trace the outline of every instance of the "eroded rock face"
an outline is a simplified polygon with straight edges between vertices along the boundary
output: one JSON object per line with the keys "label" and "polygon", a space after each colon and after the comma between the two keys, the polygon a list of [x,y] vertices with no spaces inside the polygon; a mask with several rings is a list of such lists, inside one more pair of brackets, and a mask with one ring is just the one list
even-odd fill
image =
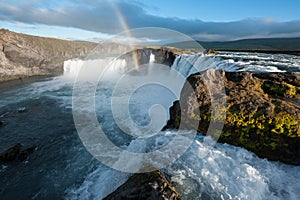
{"label": "eroded rock face", "polygon": [[95,54],[116,54],[119,52],[124,52],[130,48],[126,45],[114,43],[108,43],[100,44],[88,42],[79,42],[33,36],[24,34],[15,33],[5,29],[0,29],[0,81],[3,80],[16,79],[20,77],[24,77],[38,75],[56,75],[62,73],[63,69],[63,62],[68,59],[87,56],[93,49]]}
{"label": "eroded rock face", "polygon": [[10,30],[0,29],[0,79],[3,80],[35,75],[47,75],[58,74],[62,72],[63,64],[64,60],[76,57],[85,56],[96,46],[96,44],[84,42],[77,42],[33,36],[11,32]]}
{"label": "eroded rock face", "polygon": [[147,173],[139,174],[135,174],[129,178],[130,179],[126,182],[115,191],[103,199],[106,200],[121,200],[125,199],[130,200],[179,200],[180,198],[177,193],[164,176],[161,171],[155,171]]}
{"label": "eroded rock face", "polygon": [[171,51],[165,48],[161,48],[157,50],[155,50],[155,58],[156,62],[162,64],[170,66],[172,65],[176,57],[176,55]]}
{"label": "eroded rock face", "polygon": [[[190,129],[190,122],[198,121],[199,125],[197,131],[206,135],[210,123],[217,124],[224,121],[224,126],[221,133],[213,133],[212,136],[218,138],[218,142],[223,142],[243,147],[255,153],[261,157],[284,162],[290,164],[300,165],[300,109],[299,105],[300,101],[300,75],[291,73],[266,73],[236,72],[214,71],[222,75],[226,95],[222,96],[220,91],[216,88],[214,94],[219,95],[218,99],[226,98],[226,105],[217,109],[225,111],[215,117],[211,112],[211,98],[208,91],[207,86],[203,78],[208,73],[212,73],[212,69],[202,73],[198,73],[190,76],[182,91],[180,101],[175,102],[170,109],[170,119],[164,129],[171,128],[179,129],[179,124],[184,129]],[[181,119],[181,112],[186,114],[187,119]],[[187,89],[188,82],[193,87],[192,91]],[[194,94],[197,98],[192,98]]]}
{"label": "eroded rock face", "polygon": [[164,65],[171,66],[173,63],[176,57],[176,55],[170,50],[166,48],[155,48],[157,49],[151,48],[141,48],[143,49],[138,49],[131,51],[128,52],[124,55],[123,56],[126,61],[127,65],[132,66],[139,65],[148,64],[150,60],[150,56],[152,53],[155,57],[155,63],[163,64]]}

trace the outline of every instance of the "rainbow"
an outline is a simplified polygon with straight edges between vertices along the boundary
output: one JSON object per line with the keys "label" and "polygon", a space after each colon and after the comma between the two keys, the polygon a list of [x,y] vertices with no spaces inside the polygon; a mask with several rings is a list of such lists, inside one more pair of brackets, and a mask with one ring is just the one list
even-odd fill
{"label": "rainbow", "polygon": [[[125,18],[120,10],[118,4],[110,0],[111,4],[111,5],[115,12],[117,16],[123,30],[124,30],[123,34],[124,32],[129,38],[133,38],[131,32],[131,31]],[[136,70],[139,70],[139,61],[138,56],[136,51],[133,51],[137,48],[134,48],[138,45],[133,43],[135,42],[131,43],[133,44],[129,44],[129,46],[132,52],[133,58],[135,65]]]}

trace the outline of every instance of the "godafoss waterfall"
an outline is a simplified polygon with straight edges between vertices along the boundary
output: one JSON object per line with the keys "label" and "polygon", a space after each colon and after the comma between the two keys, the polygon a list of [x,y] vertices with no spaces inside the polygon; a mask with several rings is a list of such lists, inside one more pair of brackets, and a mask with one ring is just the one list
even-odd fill
{"label": "godafoss waterfall", "polygon": [[[64,61],[64,76],[48,78],[40,78],[20,84],[10,84],[0,89],[0,150],[1,154],[0,177],[0,195],[2,199],[101,199],[113,192],[128,180],[134,171],[150,171],[159,167],[182,199],[288,199],[295,200],[300,199],[300,167],[294,164],[299,164],[299,152],[294,152],[290,149],[279,151],[277,140],[288,141],[291,140],[268,136],[271,147],[267,146],[254,154],[251,146],[243,145],[243,141],[234,143],[236,138],[223,139],[222,143],[214,143],[213,136],[204,136],[199,132],[206,131],[198,128],[198,122],[205,118],[201,111],[194,118],[187,108],[181,107],[181,113],[191,114],[187,116],[197,120],[195,131],[186,129],[189,125],[181,118],[182,124],[187,125],[181,129],[175,122],[176,110],[169,109],[182,93],[182,87],[186,88],[185,79],[195,73],[204,72],[211,74],[217,71],[225,74],[227,81],[224,86],[224,90],[229,96],[228,88],[233,84],[250,86],[258,92],[240,91],[236,95],[243,94],[245,99],[252,95],[262,96],[270,101],[248,102],[258,114],[257,107],[265,108],[268,113],[275,112],[270,108],[280,102],[296,114],[286,116],[286,123],[296,121],[297,123],[270,128],[269,132],[281,136],[286,134],[296,140],[299,139],[299,97],[299,85],[293,86],[288,80],[295,76],[292,81],[299,84],[300,60],[298,56],[224,52],[214,55],[198,53],[177,55],[169,65],[159,65],[157,55],[154,50],[143,59],[139,69],[128,68],[129,59],[125,57],[81,60],[80,58]],[[255,149],[260,149],[260,139],[256,132],[252,134],[252,126],[237,120],[240,107],[226,115],[232,120],[224,125],[228,137],[238,129],[247,136],[244,140],[255,141]],[[281,72],[273,78],[286,82],[281,86],[271,85],[263,78],[274,72]],[[271,148],[277,156],[269,157],[261,152]],[[107,70],[101,77],[94,65]],[[94,137],[95,130],[104,132],[106,136]],[[90,123],[91,114],[100,124]],[[191,88],[198,81],[190,79]],[[116,148],[112,148],[104,141],[110,141]],[[225,127],[230,123],[235,128],[229,129]],[[175,80],[169,85],[164,80]],[[263,80],[258,85],[252,80]],[[256,115],[246,120],[257,120]],[[293,129],[298,129],[298,136],[294,134]],[[90,90],[94,100],[89,100]],[[285,132],[288,125],[291,131]],[[102,84],[93,84],[99,80]],[[138,127],[148,127],[143,130]],[[230,101],[225,105],[231,105]],[[86,67],[90,70],[81,69]],[[105,151],[106,145],[109,150]]]}

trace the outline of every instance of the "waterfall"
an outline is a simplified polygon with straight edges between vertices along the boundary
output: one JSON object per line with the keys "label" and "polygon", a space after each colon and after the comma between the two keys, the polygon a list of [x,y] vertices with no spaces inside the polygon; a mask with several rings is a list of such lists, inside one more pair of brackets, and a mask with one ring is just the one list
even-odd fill
{"label": "waterfall", "polygon": [[150,58],[149,62],[151,63],[155,62],[155,55],[152,53],[150,54]]}
{"label": "waterfall", "polygon": [[[214,55],[200,54],[187,54],[177,55],[171,67],[177,71],[185,77],[187,77],[192,74],[206,70],[210,68],[226,70],[227,71],[245,71],[268,72],[285,72],[282,70],[278,69],[278,64],[271,65],[262,61],[246,61],[252,58],[248,54],[238,57],[240,59],[226,59],[227,54]],[[127,66],[125,59],[115,58],[110,57],[108,58],[94,59],[86,60],[78,59],[80,58],[68,60],[64,62],[64,75],[70,77],[76,77],[79,72],[88,78],[98,75],[109,65],[110,65],[109,69],[104,73],[115,74],[123,74],[133,69],[132,66]],[[155,63],[155,56],[152,52],[150,55],[149,63]]]}
{"label": "waterfall", "polygon": [[200,72],[206,70],[210,68],[219,69],[229,71],[243,71],[266,72],[285,72],[285,70],[279,69],[287,66],[281,64],[279,65],[277,61],[272,63],[263,61],[271,58],[265,57],[261,58],[258,62],[257,59],[251,60],[254,57],[250,54],[246,52],[243,56],[232,53],[234,55],[229,56],[225,53],[220,53],[220,55],[191,54],[177,55],[173,64],[172,68],[180,73],[185,77],[187,77],[194,73]]}
{"label": "waterfall", "polygon": [[64,75],[74,76],[78,76],[76,75],[78,74],[80,70],[82,65],[83,65],[84,61],[78,58],[74,59],[72,59],[64,61],[63,70],[64,68]]}
{"label": "waterfall", "polygon": [[96,59],[84,60],[77,58],[64,61],[64,76],[69,77],[77,77],[80,72],[80,77],[86,77],[88,81],[94,78],[98,78],[95,76],[100,74],[106,70],[105,73],[111,74],[120,73],[122,73],[121,74],[125,72],[126,62],[124,59],[120,59],[108,57],[106,58],[100,59]]}
{"label": "waterfall", "polygon": [[210,56],[205,55],[201,54],[192,54],[190,55],[186,54],[182,54],[184,55],[179,55],[176,57],[174,62],[172,66],[171,67],[175,70],[177,71],[185,77],[187,77],[191,75],[192,74],[203,71],[210,68],[217,68],[216,65],[216,63],[218,60]]}

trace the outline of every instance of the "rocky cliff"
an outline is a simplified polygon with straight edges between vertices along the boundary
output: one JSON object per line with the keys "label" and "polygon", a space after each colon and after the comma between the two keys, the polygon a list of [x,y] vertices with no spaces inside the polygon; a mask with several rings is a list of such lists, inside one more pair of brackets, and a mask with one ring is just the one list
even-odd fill
{"label": "rocky cliff", "polygon": [[0,29],[0,81],[38,75],[57,75],[62,73],[64,61],[72,58],[85,57],[93,50],[91,56],[118,55],[127,52],[123,55],[129,65],[134,64],[142,65],[149,62],[150,56],[151,53],[155,54],[156,62],[171,66],[175,58],[173,51],[180,51],[176,49],[171,50],[167,48],[159,48],[161,47],[150,48],[134,47],[135,50],[132,51],[130,46],[116,43],[106,43],[100,44],[88,42],[80,42],[33,36],[24,34],[17,33],[4,29]]}
{"label": "rocky cliff", "polygon": [[5,80],[14,79],[20,77],[38,75],[46,75],[59,74],[62,70],[63,62],[68,59],[75,57],[85,56],[97,45],[93,43],[83,42],[76,42],[56,39],[50,38],[46,38],[22,34],[12,32],[8,30],[2,29],[0,31],[0,80]]}
{"label": "rocky cliff", "polygon": [[115,54],[119,52],[123,52],[130,48],[126,45],[114,43],[107,43],[99,45],[96,43],[86,42],[80,42],[33,36],[24,34],[17,33],[4,29],[0,29],[0,81],[14,79],[21,77],[40,75],[56,75],[61,73],[63,69],[63,62],[68,59],[86,56],[98,45],[97,50],[98,53],[111,54]]}
{"label": "rocky cliff", "polygon": [[126,61],[127,65],[132,66],[137,65],[141,65],[149,63],[151,54],[155,55],[155,63],[163,64],[164,65],[171,66],[173,63],[176,57],[176,55],[173,50],[165,47],[150,48],[144,47],[146,48],[138,48],[132,51],[130,51],[123,55],[123,57]]}
{"label": "rocky cliff", "polygon": [[[174,103],[170,110],[170,119],[165,128],[173,128],[178,129],[179,125],[184,129],[194,129],[193,125],[196,120],[198,124],[197,132],[204,134],[207,133],[209,125],[217,125],[224,122],[224,126],[221,133],[216,133],[210,134],[221,142],[243,147],[257,154],[258,156],[272,160],[278,160],[290,164],[300,165],[300,75],[292,73],[273,73],[229,72],[223,71],[207,70],[207,71],[191,75],[182,90],[180,100]],[[224,111],[215,116],[212,112],[212,108],[211,97],[206,84],[204,77],[211,77],[212,81],[217,81],[220,77],[215,75],[215,73],[221,74],[221,78],[224,84],[226,94],[222,95],[220,88],[212,88],[215,90],[214,95],[217,95],[217,99],[226,98],[226,104],[216,109]],[[187,117],[183,120],[181,116]],[[190,85],[192,89],[187,86]]]}

